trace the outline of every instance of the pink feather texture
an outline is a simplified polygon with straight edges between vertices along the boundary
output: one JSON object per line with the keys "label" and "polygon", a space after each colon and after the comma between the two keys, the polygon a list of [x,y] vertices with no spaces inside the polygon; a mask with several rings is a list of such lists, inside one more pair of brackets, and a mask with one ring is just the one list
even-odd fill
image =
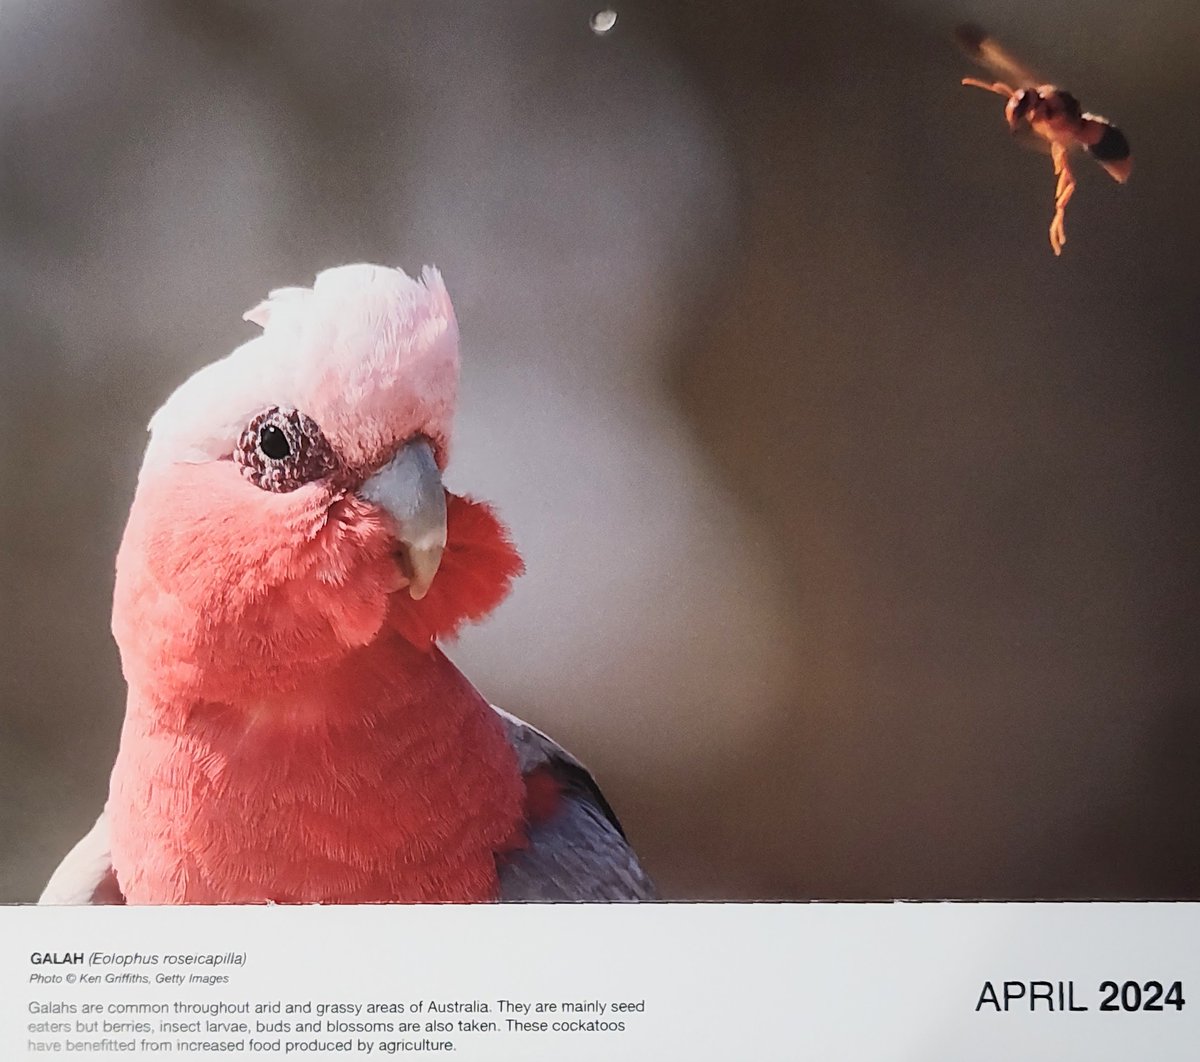
{"label": "pink feather texture", "polygon": [[[130,903],[477,901],[496,897],[496,856],[522,845],[527,790],[495,713],[435,645],[499,605],[522,566],[506,530],[487,506],[448,494],[446,551],[429,593],[419,602],[408,596],[390,522],[354,489],[415,436],[429,438],[442,468],[447,458],[458,374],[458,332],[441,276],[427,268],[419,282],[384,267],[358,265],[326,271],[310,289],[283,289],[247,314],[264,333],[186,382],[159,411],[118,558],[113,627],[130,691],[108,806],[116,878]],[[238,438],[253,417],[270,406],[295,407],[317,423],[337,457],[338,473],[278,494],[249,482],[233,458]]]}

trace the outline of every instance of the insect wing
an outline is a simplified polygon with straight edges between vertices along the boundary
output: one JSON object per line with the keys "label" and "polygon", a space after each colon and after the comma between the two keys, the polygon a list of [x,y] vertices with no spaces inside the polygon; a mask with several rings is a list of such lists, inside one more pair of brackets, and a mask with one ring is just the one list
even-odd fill
{"label": "insect wing", "polygon": [[982,28],[971,24],[958,26],[955,32],[955,39],[970,58],[1015,89],[1036,86],[1043,83],[1037,75],[1018,61]]}

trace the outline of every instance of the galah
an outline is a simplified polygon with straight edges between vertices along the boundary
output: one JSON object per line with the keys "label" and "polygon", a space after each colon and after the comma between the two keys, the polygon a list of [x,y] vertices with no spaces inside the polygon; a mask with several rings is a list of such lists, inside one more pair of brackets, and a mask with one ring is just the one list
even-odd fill
{"label": "galah", "polygon": [[437,644],[496,608],[523,567],[507,531],[489,507],[443,488],[459,371],[458,328],[443,280],[431,267],[416,281],[398,269],[354,264],[321,272],[312,288],[279,289],[245,315],[262,333],[186,380],[154,415],[137,489],[117,559],[112,627],[128,688],[125,719],[104,812],[55,873],[41,903],[322,903],[648,900],[656,894],[602,793],[579,762],[538,730],[490,705],[445,656]]}

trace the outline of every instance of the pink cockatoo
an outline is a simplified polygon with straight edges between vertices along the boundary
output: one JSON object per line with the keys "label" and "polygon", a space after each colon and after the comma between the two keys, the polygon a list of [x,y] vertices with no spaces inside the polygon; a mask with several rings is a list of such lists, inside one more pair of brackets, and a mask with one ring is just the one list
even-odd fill
{"label": "pink cockatoo", "polygon": [[439,273],[427,268],[418,281],[390,268],[356,264],[322,272],[312,288],[280,289],[244,316],[263,332],[185,382],[156,414],[118,560],[112,624],[129,690],[126,714],[105,812],[57,870],[42,896],[43,903],[479,902],[497,900],[645,900],[656,896],[608,804],[585,768],[543,734],[489,704],[439,650],[437,642],[497,607],[522,565],[506,531],[486,505],[447,493],[442,485],[458,379],[458,334],[453,310]]}

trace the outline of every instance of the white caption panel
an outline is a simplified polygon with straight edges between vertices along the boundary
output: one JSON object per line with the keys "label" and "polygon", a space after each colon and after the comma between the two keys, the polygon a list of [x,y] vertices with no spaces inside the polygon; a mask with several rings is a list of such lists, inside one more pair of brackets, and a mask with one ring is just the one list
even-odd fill
{"label": "white caption panel", "polygon": [[249,908],[0,908],[3,983],[0,1058],[339,1059],[443,1055],[465,1060],[748,1060],[950,1060],[1193,1059],[1200,1039],[1200,904],[891,904]]}

